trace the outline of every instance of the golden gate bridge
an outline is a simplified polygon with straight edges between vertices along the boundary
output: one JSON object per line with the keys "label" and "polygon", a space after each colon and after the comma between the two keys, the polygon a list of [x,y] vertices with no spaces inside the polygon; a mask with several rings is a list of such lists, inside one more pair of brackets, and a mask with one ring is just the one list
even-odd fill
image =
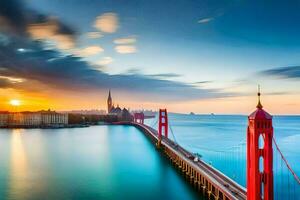
{"label": "golden gate bridge", "polygon": [[[199,147],[204,152],[210,152],[214,154],[216,160],[225,160],[225,165],[220,166],[209,163],[203,160],[201,155],[191,153],[182,147],[177,141],[168,117],[167,109],[160,109],[156,118],[150,126],[143,123],[145,118],[143,113],[134,113],[134,122],[129,124],[137,127],[150,138],[157,147],[169,158],[176,168],[196,187],[211,199],[240,199],[261,200],[286,199],[300,199],[300,179],[289,164],[279,147],[273,134],[274,133],[272,116],[264,110],[260,100],[260,91],[258,94],[259,100],[255,111],[248,116],[247,139],[240,141],[237,145],[221,150],[217,150]],[[169,132],[171,133],[172,139],[169,138]],[[244,182],[246,187],[242,186]]]}

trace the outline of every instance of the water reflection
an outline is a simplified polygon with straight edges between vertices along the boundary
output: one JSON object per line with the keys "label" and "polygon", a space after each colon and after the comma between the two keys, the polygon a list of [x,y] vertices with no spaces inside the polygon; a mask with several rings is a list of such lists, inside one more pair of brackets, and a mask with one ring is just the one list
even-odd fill
{"label": "water reflection", "polygon": [[137,200],[142,199],[146,200],[159,199],[180,199],[190,200],[199,199],[199,195],[176,171],[173,166],[158,153],[153,145],[137,128],[125,126],[94,126],[87,128],[63,129],[28,129],[3,132],[2,139],[8,146],[9,152],[0,158],[10,166],[6,169],[4,165],[0,165],[0,172],[5,171],[5,176],[0,173],[0,200],[59,200],[72,199],[76,200],[97,199],[111,200],[126,199]]}
{"label": "water reflection", "polygon": [[24,145],[22,139],[22,130],[18,129],[14,129],[13,131],[12,129],[11,148],[10,166],[9,185],[8,196],[12,199],[24,199],[24,194],[27,194],[22,191],[25,191],[29,189],[29,182],[28,184],[25,178],[28,172],[28,162],[24,147]]}

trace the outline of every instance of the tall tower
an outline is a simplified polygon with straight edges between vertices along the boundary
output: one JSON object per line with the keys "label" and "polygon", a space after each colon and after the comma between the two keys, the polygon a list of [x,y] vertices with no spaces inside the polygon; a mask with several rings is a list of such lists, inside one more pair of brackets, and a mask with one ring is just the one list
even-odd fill
{"label": "tall tower", "polygon": [[270,114],[263,110],[263,107],[260,101],[260,88],[258,94],[258,103],[257,108],[248,118],[247,143],[247,199],[252,200],[273,200],[273,155],[272,142],[273,134],[272,117]]}
{"label": "tall tower", "polygon": [[158,133],[158,142],[157,146],[160,147],[162,138],[163,131],[166,138],[168,138],[168,118],[167,109],[159,109],[159,116]]}
{"label": "tall tower", "polygon": [[112,99],[110,90],[109,89],[109,93],[107,101],[107,112],[110,113],[112,108]]}

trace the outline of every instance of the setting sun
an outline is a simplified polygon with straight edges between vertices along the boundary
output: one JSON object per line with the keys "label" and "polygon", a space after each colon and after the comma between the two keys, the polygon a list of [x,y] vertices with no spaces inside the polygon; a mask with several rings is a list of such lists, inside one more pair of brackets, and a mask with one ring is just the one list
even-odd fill
{"label": "setting sun", "polygon": [[11,99],[9,103],[13,106],[20,106],[21,102],[19,101],[21,100],[13,99],[12,100]]}

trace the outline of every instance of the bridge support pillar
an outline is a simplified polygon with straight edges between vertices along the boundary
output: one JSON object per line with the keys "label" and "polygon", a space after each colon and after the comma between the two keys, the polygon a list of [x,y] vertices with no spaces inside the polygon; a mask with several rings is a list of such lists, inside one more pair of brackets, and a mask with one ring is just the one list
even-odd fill
{"label": "bridge support pillar", "polygon": [[167,139],[168,137],[168,119],[167,110],[165,109],[160,109],[159,112],[159,116],[158,133],[158,142],[157,146],[160,147],[161,145],[162,135],[164,132],[164,135]]}
{"label": "bridge support pillar", "polygon": [[262,106],[260,102],[260,92],[258,93],[259,99],[256,111],[253,112],[248,118],[247,143],[247,199],[256,200],[273,200],[273,156],[272,141],[273,135],[272,116],[265,111],[264,111]]}
{"label": "bridge support pillar", "polygon": [[139,123],[144,124],[144,121],[145,117],[143,112],[139,112],[141,113],[134,113],[134,121],[135,123]]}

